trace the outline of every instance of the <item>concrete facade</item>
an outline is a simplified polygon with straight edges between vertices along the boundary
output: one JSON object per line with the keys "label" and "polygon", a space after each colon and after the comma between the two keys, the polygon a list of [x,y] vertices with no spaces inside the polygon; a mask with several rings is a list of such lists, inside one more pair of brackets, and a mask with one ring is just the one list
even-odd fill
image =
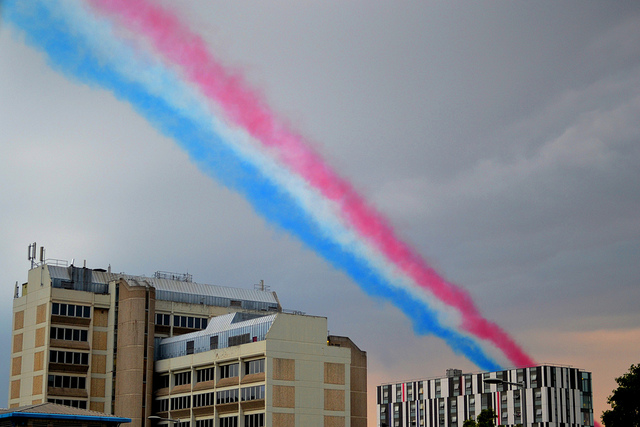
{"label": "concrete facade", "polygon": [[[106,270],[49,264],[45,262],[30,269],[27,282],[17,289],[14,297],[9,408],[48,402],[130,418],[132,426],[151,426],[157,423],[150,416],[172,416],[183,420],[179,426],[230,427],[233,414],[238,417],[237,426],[366,426],[366,355],[346,337],[327,337],[326,318],[284,314],[275,293],[199,284],[171,276],[147,277],[112,273]],[[206,353],[162,355],[162,350],[191,335],[202,335],[233,312],[250,323],[261,323],[265,318],[274,319],[266,334],[247,343],[245,335],[220,338],[220,348]],[[254,364],[264,371],[221,378],[218,369],[235,361],[239,366],[257,359],[264,359],[263,365]],[[209,405],[220,391],[233,396],[233,389],[246,394],[264,393],[266,398]],[[180,371],[194,373],[207,365],[211,378],[197,383],[187,373],[174,377]],[[186,406],[185,396],[197,395],[201,406]],[[164,400],[175,398],[176,410],[157,406]]]}
{"label": "concrete facade", "polygon": [[[272,321],[264,338],[256,336],[255,341],[156,361],[156,377],[167,377],[161,382],[167,386],[156,391],[156,410],[159,417],[172,419],[198,427],[219,426],[254,426],[366,427],[366,355],[348,338],[327,336],[327,318],[278,313]],[[171,346],[189,343],[202,333],[172,339]],[[211,337],[221,331],[207,330]],[[253,371],[252,365],[260,366]],[[228,376],[231,370],[234,376]]]}
{"label": "concrete facade", "polygon": [[[133,426],[151,425],[149,419],[153,406],[154,339],[201,330],[211,317],[239,311],[276,312],[281,310],[276,293],[219,287],[166,278],[134,276],[102,270],[43,263],[29,270],[27,281],[16,292],[13,304],[12,346],[9,391],[9,408],[49,402],[131,418]],[[163,295],[157,298],[157,291]]]}

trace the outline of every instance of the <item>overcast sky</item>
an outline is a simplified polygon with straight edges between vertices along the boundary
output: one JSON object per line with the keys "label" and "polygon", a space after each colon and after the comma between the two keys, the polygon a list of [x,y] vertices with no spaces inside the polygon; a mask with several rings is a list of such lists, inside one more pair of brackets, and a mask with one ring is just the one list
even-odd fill
{"label": "overcast sky", "polygon": [[[304,135],[325,158],[392,222],[400,235],[415,246],[443,276],[469,290],[485,315],[504,327],[539,362],[569,365],[593,371],[597,420],[618,377],[640,358],[640,4],[636,1],[598,2],[519,2],[237,1],[221,2],[183,1],[169,3],[229,66],[242,72],[281,118]],[[448,368],[478,371],[468,360],[454,354],[437,338],[413,335],[409,320],[387,302],[368,298],[355,284],[297,241],[259,217],[244,200],[201,173],[173,141],[161,135],[125,103],[103,90],[72,82],[48,67],[44,55],[26,46],[19,32],[5,24],[0,27],[0,266],[4,283],[0,311],[2,342],[10,343],[11,299],[15,282],[27,281],[27,244],[45,245],[48,258],[87,260],[87,266],[149,276],[158,270],[192,273],[196,282],[250,288],[261,279],[275,291],[285,307],[328,317],[331,334],[350,336],[369,356],[370,425],[375,425],[374,387],[382,382],[439,376]],[[3,345],[0,378],[0,406],[7,404],[10,349]]]}

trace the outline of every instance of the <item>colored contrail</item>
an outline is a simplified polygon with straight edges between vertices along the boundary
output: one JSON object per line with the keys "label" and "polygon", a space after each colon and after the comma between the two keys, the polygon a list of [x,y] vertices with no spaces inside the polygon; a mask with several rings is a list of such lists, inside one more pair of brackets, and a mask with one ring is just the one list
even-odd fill
{"label": "colored contrail", "polygon": [[[226,185],[242,193],[259,213],[297,236],[336,267],[345,271],[368,293],[390,300],[411,319],[417,333],[432,333],[442,338],[456,351],[462,353],[483,369],[495,370],[500,367],[483,349],[484,341],[490,342],[516,366],[527,366],[535,364],[501,328],[482,317],[466,291],[442,279],[413,249],[399,239],[383,217],[376,212],[297,135],[278,122],[271,112],[237,75],[229,73],[208,51],[203,41],[166,10],[143,1],[137,2],[90,0],[93,9],[85,10],[82,3],[34,2],[7,2],[8,19],[26,32],[32,44],[45,51],[56,68],[82,81],[103,86],[129,102],[158,129],[176,139],[202,169]],[[154,50],[144,50],[143,42],[136,48],[119,43],[112,25],[120,31],[124,28],[153,45]],[[91,10],[102,11],[96,16],[89,14]],[[172,74],[177,65],[181,75]]]}
{"label": "colored contrail", "polygon": [[517,366],[533,365],[533,360],[529,358],[501,328],[483,318],[467,292],[447,282],[428,266],[416,252],[397,237],[387,221],[365,202],[350,184],[337,175],[299,136],[293,133],[280,123],[255,94],[250,91],[237,75],[231,75],[213,56],[202,39],[168,11],[145,0],[134,2],[123,0],[89,0],[93,5],[105,11],[111,12],[133,31],[147,37],[166,60],[181,67],[186,78],[200,88],[204,94],[221,105],[229,118],[246,129],[266,146],[277,148],[280,159],[330,199],[339,202],[343,214],[354,228],[358,230],[365,239],[372,243],[420,285],[427,289],[443,302],[460,310],[463,316],[465,329],[484,339],[492,341]]}

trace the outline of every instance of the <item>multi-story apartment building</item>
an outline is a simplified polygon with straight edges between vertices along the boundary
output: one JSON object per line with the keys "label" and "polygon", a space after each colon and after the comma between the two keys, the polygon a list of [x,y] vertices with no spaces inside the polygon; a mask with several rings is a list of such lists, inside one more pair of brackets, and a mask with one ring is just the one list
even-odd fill
{"label": "multi-story apartment building", "polygon": [[213,427],[260,427],[264,426],[285,427],[301,426],[310,427],[366,427],[366,354],[358,349],[348,338],[327,336],[327,318],[280,313],[258,316],[236,313],[214,318],[205,330],[161,340],[156,349],[156,413],[159,417],[179,421],[178,426]]}
{"label": "multi-story apartment building", "polygon": [[495,425],[534,427],[564,427],[593,426],[592,388],[591,373],[574,368],[561,366],[542,365],[526,368],[464,375],[461,370],[449,369],[445,377],[381,385],[377,387],[378,427],[461,427],[466,419],[475,419],[483,409],[492,409],[497,416]]}

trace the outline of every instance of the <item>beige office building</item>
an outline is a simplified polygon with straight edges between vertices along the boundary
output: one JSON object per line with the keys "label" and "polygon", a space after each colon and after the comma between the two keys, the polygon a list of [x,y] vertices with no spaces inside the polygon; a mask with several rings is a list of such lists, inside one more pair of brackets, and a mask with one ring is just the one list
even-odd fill
{"label": "beige office building", "polygon": [[206,330],[162,340],[158,346],[156,358],[156,412],[159,417],[181,421],[177,426],[214,427],[260,427],[264,426],[285,427],[301,426],[310,427],[366,427],[366,353],[362,352],[348,338],[327,336],[327,318],[280,313],[257,317],[236,313],[213,319]]}
{"label": "beige office building", "polygon": [[[293,340],[302,338],[303,342],[292,346],[301,349],[308,347],[316,356],[342,354],[326,362],[345,365],[344,384],[322,388],[329,390],[340,388],[346,393],[344,409],[337,411],[321,410],[327,424],[307,424],[312,425],[366,425],[351,421],[354,414],[366,415],[366,356],[346,339],[333,338],[342,348],[336,348],[327,341],[326,319],[284,314],[275,293],[262,290],[223,287],[192,282],[190,276],[159,272],[152,277],[134,276],[101,269],[67,266],[60,262],[44,262],[28,271],[28,281],[16,289],[13,307],[13,323],[9,407],[14,407],[49,402],[102,412],[132,419],[132,426],[150,426],[158,423],[149,417],[157,416],[155,400],[163,393],[173,394],[175,389],[155,384],[154,366],[158,369],[182,359],[162,356],[155,366],[156,359],[169,344],[169,340],[191,333],[202,334],[219,324],[219,316],[240,313],[238,319],[254,320],[260,316],[274,317],[274,338],[282,326],[300,319],[296,331],[289,331]],[[317,375],[304,371],[316,365],[308,363],[301,352],[288,357],[254,350],[261,345],[267,346],[268,339],[245,344],[245,336],[218,343],[221,350],[236,354],[238,363],[248,358],[244,348],[259,358],[261,353],[267,362],[264,384],[271,393],[273,384],[266,381],[275,359],[300,360],[296,366],[294,388],[305,375]],[[305,399],[296,394],[297,404],[292,408],[274,411],[290,421],[293,408],[295,425],[305,425],[306,404],[299,406]],[[264,403],[264,426],[293,425],[273,423],[272,402],[268,397]],[[215,356],[215,351],[188,355],[216,367],[225,361],[204,361]],[[190,408],[183,426],[195,426],[202,409]],[[213,405],[216,424],[209,425],[218,427],[221,419],[218,405]],[[364,393],[364,398],[354,391],[354,375],[361,378],[356,388]],[[356,362],[340,362],[349,353]],[[215,393],[221,387],[214,379]],[[317,344],[309,345],[311,335]],[[238,426],[244,426],[244,417],[240,419]],[[339,416],[344,420],[344,424],[335,421]],[[318,353],[320,340],[324,350]],[[237,414],[244,414],[245,404]],[[334,391],[329,391],[329,402]],[[166,372],[176,371],[172,366]],[[363,374],[357,367],[362,364]]]}

